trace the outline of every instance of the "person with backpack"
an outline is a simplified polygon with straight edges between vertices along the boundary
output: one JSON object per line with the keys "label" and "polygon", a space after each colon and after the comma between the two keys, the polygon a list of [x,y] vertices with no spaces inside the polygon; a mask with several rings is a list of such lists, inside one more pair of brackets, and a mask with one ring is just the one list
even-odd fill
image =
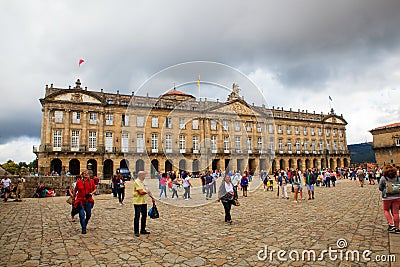
{"label": "person with backpack", "polygon": [[363,170],[360,168],[359,167],[356,173],[356,175],[360,183],[360,186],[363,187],[364,185],[365,174]]}
{"label": "person with backpack", "polygon": [[247,197],[247,190],[249,182],[248,178],[247,177],[247,173],[245,172],[241,179],[241,187],[243,191],[243,196],[246,197]]}
{"label": "person with backpack", "polygon": [[399,218],[400,196],[400,179],[397,175],[397,168],[391,165],[386,165],[383,170],[383,175],[379,182],[379,189],[382,193],[382,199],[384,214],[387,220],[388,224],[388,231],[396,234],[400,234],[399,225]]}

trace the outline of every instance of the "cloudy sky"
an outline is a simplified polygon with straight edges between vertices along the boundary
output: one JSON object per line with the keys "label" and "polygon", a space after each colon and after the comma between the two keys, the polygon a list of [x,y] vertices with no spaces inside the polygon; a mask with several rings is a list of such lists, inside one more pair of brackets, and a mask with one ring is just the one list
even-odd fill
{"label": "cloudy sky", "polygon": [[[400,0],[370,0],[310,1],[301,0],[251,1],[85,1],[0,1],[0,25],[2,36],[0,44],[0,91],[1,95],[0,116],[0,164],[9,159],[29,162],[35,158],[31,146],[40,144],[41,110],[39,99],[44,96],[45,85],[53,83],[55,87],[68,88],[79,77],[90,90],[112,92],[130,93],[137,90],[151,75],[169,66],[190,61],[211,61],[223,63],[239,70],[250,78],[264,94],[269,106],[308,110],[327,113],[329,109],[329,96],[333,98],[332,106],[338,114],[343,114],[348,123],[347,129],[348,145],[373,140],[368,130],[400,120],[399,100],[400,96]],[[86,61],[78,70],[77,63],[81,57]],[[244,87],[240,93],[247,94]]]}

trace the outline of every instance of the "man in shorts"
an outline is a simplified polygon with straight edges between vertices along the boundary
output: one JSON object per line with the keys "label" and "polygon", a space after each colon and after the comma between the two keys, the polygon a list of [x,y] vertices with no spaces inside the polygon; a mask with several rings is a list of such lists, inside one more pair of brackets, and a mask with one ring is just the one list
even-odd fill
{"label": "man in shorts", "polygon": [[10,195],[11,178],[10,180],[9,176],[7,172],[4,177],[1,181],[3,187],[4,193],[4,200],[2,201],[7,202],[8,198],[9,193]]}

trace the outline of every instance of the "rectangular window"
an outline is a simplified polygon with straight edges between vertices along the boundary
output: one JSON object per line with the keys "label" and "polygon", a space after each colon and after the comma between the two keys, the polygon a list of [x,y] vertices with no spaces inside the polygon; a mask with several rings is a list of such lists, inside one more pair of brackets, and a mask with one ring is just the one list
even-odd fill
{"label": "rectangular window", "polygon": [[185,118],[179,118],[179,129],[184,130],[182,129],[186,129]]}
{"label": "rectangular window", "polygon": [[95,125],[96,123],[97,125],[97,113],[89,113],[89,124]]}
{"label": "rectangular window", "polygon": [[303,134],[306,135],[307,135],[307,127],[304,127],[303,130]]}
{"label": "rectangular window", "polygon": [[395,140],[396,146],[400,146],[400,139],[399,138]]}
{"label": "rectangular window", "polygon": [[282,125],[278,125],[278,134],[282,134]]}
{"label": "rectangular window", "polygon": [[339,137],[343,137],[343,133],[342,130],[338,130]]}
{"label": "rectangular window", "polygon": [[268,131],[270,134],[274,133],[274,131],[273,124],[268,124]]}
{"label": "rectangular window", "polygon": [[262,138],[260,137],[258,137],[258,150],[261,151],[262,149]]}
{"label": "rectangular window", "polygon": [[315,130],[312,126],[312,128],[310,128],[311,132],[311,135],[314,136],[315,134]]}
{"label": "rectangular window", "polygon": [[252,130],[252,123],[250,122],[246,122],[246,130],[247,132],[251,132]]}
{"label": "rectangular window", "polygon": [[279,139],[278,143],[278,147],[280,152],[283,152],[283,140],[281,139]]}
{"label": "rectangular window", "polygon": [[210,120],[210,129],[213,130],[217,130],[217,125],[216,120]]}
{"label": "rectangular window", "polygon": [[336,134],[336,129],[332,129],[332,136],[334,136],[335,138]]}
{"label": "rectangular window", "polygon": [[137,127],[144,127],[144,117],[142,116],[138,116],[137,119]]}
{"label": "rectangular window", "polygon": [[288,148],[288,152],[292,152],[292,144],[290,139],[289,139],[287,144]]}
{"label": "rectangular window", "polygon": [[106,152],[113,152],[113,133],[111,132],[106,132],[105,147]]}
{"label": "rectangular window", "polygon": [[312,140],[312,149],[313,153],[316,152],[316,147],[315,140]]}
{"label": "rectangular window", "polygon": [[54,130],[53,133],[53,151],[61,151],[62,143],[62,130]]}
{"label": "rectangular window", "polygon": [[322,152],[324,148],[323,146],[323,142],[321,139],[319,142],[319,150]]}
{"label": "rectangular window", "polygon": [[88,144],[88,148],[90,152],[94,152],[97,151],[97,132],[90,131],[89,134]]}
{"label": "rectangular window", "polygon": [[111,114],[107,113],[106,116],[106,125],[111,125],[115,124],[113,122],[113,114]]}
{"label": "rectangular window", "polygon": [[152,117],[152,128],[158,128],[158,117]]}
{"label": "rectangular window", "polygon": [[54,114],[54,118],[56,123],[62,123],[63,121],[63,111],[55,111]]}
{"label": "rectangular window", "polygon": [[166,128],[171,129],[172,129],[172,118],[171,117],[167,117],[166,120]]}
{"label": "rectangular window", "polygon": [[262,130],[262,123],[257,123],[257,132],[261,132]]}
{"label": "rectangular window", "polygon": [[129,115],[122,114],[122,126],[129,126]]}
{"label": "rectangular window", "polygon": [[129,133],[127,132],[122,132],[121,145],[121,151],[124,152],[128,152],[129,150]]}
{"label": "rectangular window", "polygon": [[154,153],[158,152],[158,134],[156,133],[152,133],[152,137],[151,144],[152,151],[153,153],[156,152]]}
{"label": "rectangular window", "polygon": [[199,129],[199,125],[198,122],[200,122],[196,119],[192,121],[192,129],[194,130],[198,130]]}
{"label": "rectangular window", "polygon": [[140,153],[144,152],[144,135],[142,133],[138,133],[137,136],[137,152]]}
{"label": "rectangular window", "polygon": [[326,128],[326,136],[329,136],[329,130],[330,129]]}
{"label": "rectangular window", "polygon": [[321,136],[322,134],[322,128],[318,128],[318,135]]}
{"label": "rectangular window", "polygon": [[335,141],[333,141],[333,149],[336,153],[337,149],[337,142]]}
{"label": "rectangular window", "polygon": [[72,131],[71,144],[71,151],[79,151],[79,132],[78,130],[74,130]]}
{"label": "rectangular window", "polygon": [[80,112],[73,112],[72,117],[72,123],[75,124],[80,124]]}
{"label": "rectangular window", "polygon": [[299,127],[297,126],[295,126],[295,134],[298,135],[299,133]]}
{"label": "rectangular window", "polygon": [[179,140],[179,149],[181,150],[185,150],[186,148],[186,142],[185,135],[180,135]]}
{"label": "rectangular window", "polygon": [[328,152],[329,154],[331,149],[330,146],[330,142],[328,141],[326,141],[326,145]]}
{"label": "rectangular window", "polygon": [[289,124],[288,126],[287,124],[286,129],[287,134],[291,134],[291,128]]}
{"label": "rectangular window", "polygon": [[241,129],[241,122],[239,121],[235,121],[235,131],[240,131]]}
{"label": "rectangular window", "polygon": [[304,151],[307,152],[308,152],[308,140],[304,140]]}
{"label": "rectangular window", "polygon": [[172,136],[171,134],[167,134],[166,137],[166,146],[165,146],[167,154],[168,153],[172,153]]}
{"label": "rectangular window", "polygon": [[229,129],[229,125],[228,121],[224,120],[223,123],[223,130],[228,131]]}
{"label": "rectangular window", "polygon": [[248,137],[247,140],[247,148],[250,152],[252,149],[252,137]]}
{"label": "rectangular window", "polygon": [[241,152],[241,139],[240,141],[241,137],[240,136],[236,136],[235,139],[235,144],[236,152]]}
{"label": "rectangular window", "polygon": [[193,136],[193,140],[192,138],[193,142],[193,149],[194,151],[198,151],[199,147],[198,138],[198,136]]}
{"label": "rectangular window", "polygon": [[300,152],[300,141],[298,138],[296,141],[295,147],[296,145],[296,152]]}
{"label": "rectangular window", "polygon": [[[344,142],[340,141],[339,144],[340,150],[343,151],[344,151]],[[397,146],[400,146],[400,139],[396,141],[399,141],[399,145]]]}
{"label": "rectangular window", "polygon": [[217,142],[216,135],[212,135],[211,138],[211,145],[212,153],[216,153],[217,147]]}
{"label": "rectangular window", "polygon": [[224,151],[229,150],[229,136],[224,136]]}

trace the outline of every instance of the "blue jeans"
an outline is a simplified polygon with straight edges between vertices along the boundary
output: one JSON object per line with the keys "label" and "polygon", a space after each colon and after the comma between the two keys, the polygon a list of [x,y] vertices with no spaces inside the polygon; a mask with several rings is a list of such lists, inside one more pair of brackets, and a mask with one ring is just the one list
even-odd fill
{"label": "blue jeans", "polygon": [[207,198],[211,198],[212,197],[213,185],[211,184],[206,184],[206,196]]}
{"label": "blue jeans", "polygon": [[165,198],[167,198],[166,191],[166,185],[160,185],[160,193],[159,198],[161,198],[163,191],[164,193]]}
{"label": "blue jeans", "polygon": [[[83,204],[82,207],[82,208],[79,212],[80,223],[82,228],[82,230],[86,230],[86,227],[91,217],[91,212],[93,205],[93,203],[88,202],[87,204]],[[85,216],[85,212],[86,214],[86,219]]]}

